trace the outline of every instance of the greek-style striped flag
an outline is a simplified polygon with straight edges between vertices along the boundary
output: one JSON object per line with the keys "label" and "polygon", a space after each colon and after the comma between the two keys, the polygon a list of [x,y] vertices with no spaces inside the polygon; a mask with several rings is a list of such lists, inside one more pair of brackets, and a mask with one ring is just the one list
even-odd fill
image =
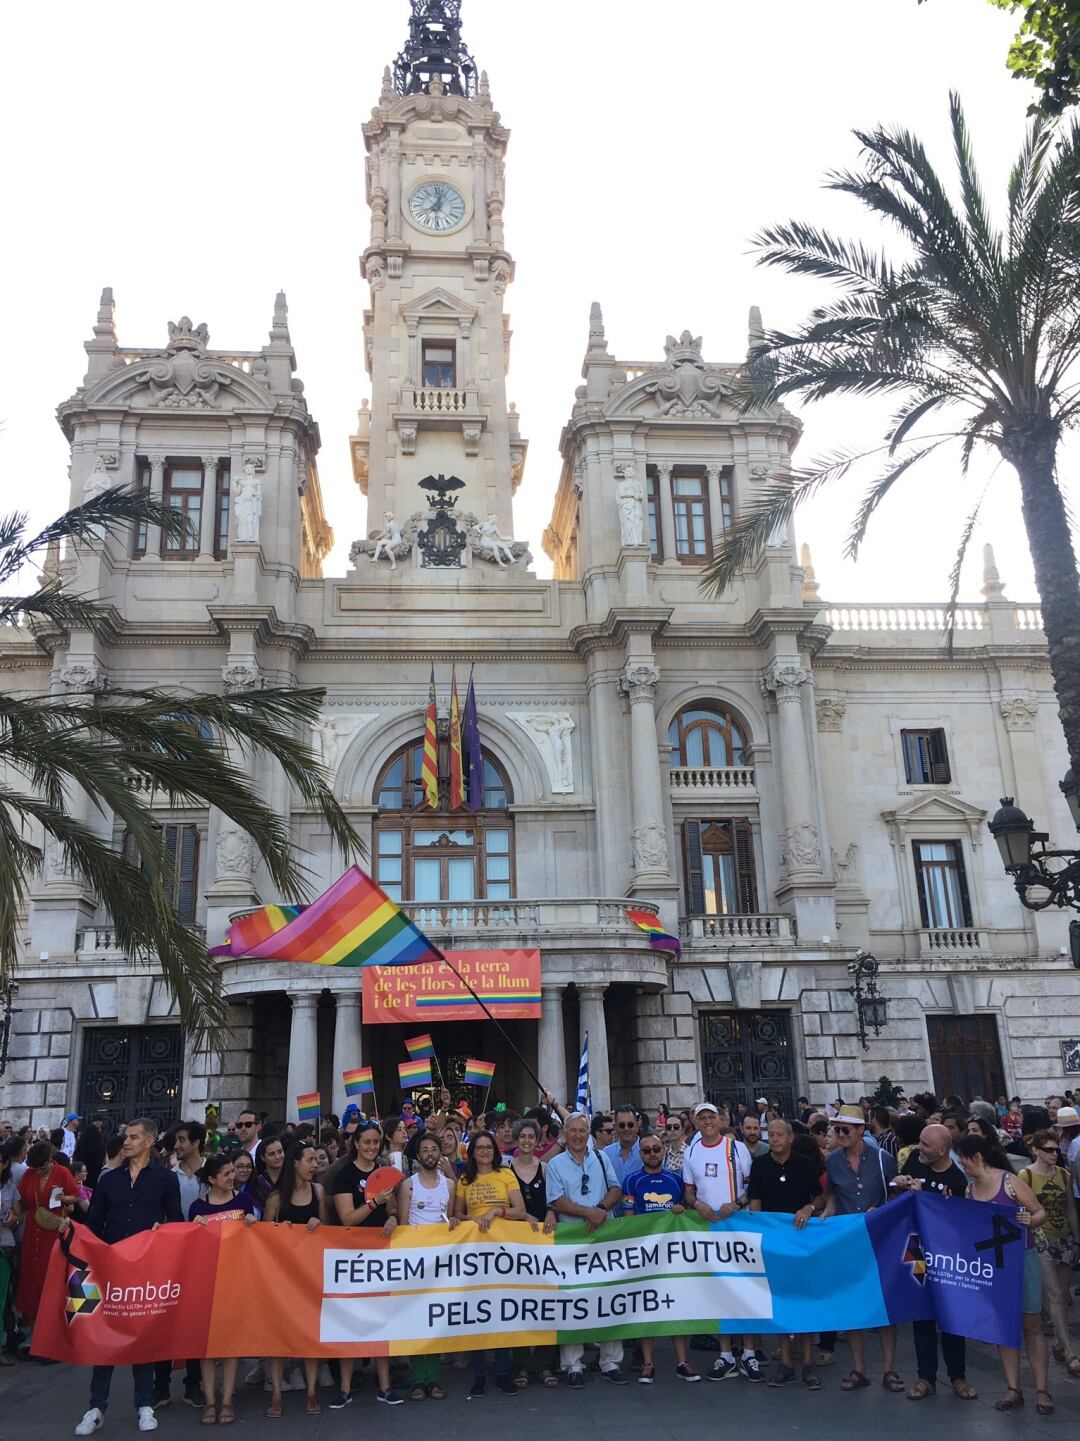
{"label": "greek-style striped flag", "polygon": [[579,1065],[577,1091],[575,1105],[576,1111],[592,1116],[591,1092],[589,1086],[589,1071],[588,1032],[586,1031],[584,1037]]}

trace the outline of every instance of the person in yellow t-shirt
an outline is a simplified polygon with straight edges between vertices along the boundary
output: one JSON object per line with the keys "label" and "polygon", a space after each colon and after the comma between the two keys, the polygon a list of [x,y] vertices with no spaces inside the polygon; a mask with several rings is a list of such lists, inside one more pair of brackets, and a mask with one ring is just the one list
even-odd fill
{"label": "person in yellow t-shirt", "polygon": [[[482,1129],[474,1135],[468,1145],[464,1169],[457,1185],[448,1226],[452,1230],[463,1220],[475,1221],[480,1232],[487,1232],[493,1219],[526,1220],[527,1215],[519,1183],[511,1168],[503,1165],[499,1148],[491,1132]],[[498,1347],[494,1352],[496,1383],[499,1390],[511,1394],[516,1390],[511,1374],[511,1349]],[[486,1351],[473,1351],[474,1381],[469,1395],[470,1399],[484,1396],[486,1388]]]}

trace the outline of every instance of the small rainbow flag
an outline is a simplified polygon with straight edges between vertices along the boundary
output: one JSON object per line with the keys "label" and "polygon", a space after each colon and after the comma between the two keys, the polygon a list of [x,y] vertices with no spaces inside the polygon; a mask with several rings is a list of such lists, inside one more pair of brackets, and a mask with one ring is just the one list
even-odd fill
{"label": "small rainbow flag", "polygon": [[360,967],[370,965],[404,965],[443,960],[441,954],[387,894],[355,864],[326,892],[307,907],[268,905],[231,924],[224,946],[215,947],[210,954],[245,958]]}
{"label": "small rainbow flag", "polygon": [[369,1066],[347,1070],[342,1073],[346,1098],[351,1098],[359,1095],[374,1094],[373,1068]]}
{"label": "small rainbow flag", "polygon": [[409,1090],[416,1086],[432,1085],[432,1076],[430,1059],[423,1059],[398,1064],[398,1071],[401,1090]]}
{"label": "small rainbow flag", "polygon": [[464,1084],[485,1087],[490,1086],[496,1067],[494,1063],[478,1059],[467,1059],[465,1064],[464,1079]]}
{"label": "small rainbow flag", "polygon": [[[527,1004],[538,1005],[542,1002],[541,991],[522,990],[523,991],[478,992],[481,999],[489,1009]],[[413,1003],[418,1010],[426,1010],[475,1004],[474,997],[466,991],[458,994],[416,997]]]}
{"label": "small rainbow flag", "polygon": [[430,1034],[424,1034],[404,1040],[405,1047],[411,1060],[413,1061],[431,1058],[435,1056],[435,1047]]}
{"label": "small rainbow flag", "polygon": [[655,949],[672,951],[678,957],[681,953],[681,944],[677,937],[665,931],[654,913],[626,907],[625,914],[631,922],[648,935],[651,945]]}
{"label": "small rainbow flag", "polygon": [[321,1109],[321,1100],[320,1093],[316,1092],[297,1096],[297,1108],[300,1121],[310,1121],[318,1119]]}

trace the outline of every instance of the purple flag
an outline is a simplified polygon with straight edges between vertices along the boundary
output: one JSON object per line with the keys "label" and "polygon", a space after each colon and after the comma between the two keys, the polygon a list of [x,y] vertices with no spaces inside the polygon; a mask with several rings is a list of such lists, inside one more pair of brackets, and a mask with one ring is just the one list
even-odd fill
{"label": "purple flag", "polygon": [[471,672],[461,724],[461,737],[466,776],[466,803],[469,810],[476,811],[483,807],[483,762],[479,732],[477,702]]}

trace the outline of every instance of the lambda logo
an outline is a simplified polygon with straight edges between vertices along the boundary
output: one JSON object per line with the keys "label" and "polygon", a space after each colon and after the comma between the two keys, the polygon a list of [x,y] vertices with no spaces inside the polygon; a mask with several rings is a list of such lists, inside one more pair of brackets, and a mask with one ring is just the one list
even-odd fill
{"label": "lambda logo", "polygon": [[89,1316],[98,1308],[102,1300],[99,1288],[93,1278],[89,1267],[84,1261],[69,1254],[69,1260],[71,1264],[67,1279],[67,1298],[65,1308],[65,1321],[70,1325],[78,1316]]}
{"label": "lambda logo", "polygon": [[921,1286],[925,1286],[927,1275],[927,1262],[919,1233],[910,1233],[907,1239],[902,1259],[903,1264],[909,1266],[912,1277]]}

